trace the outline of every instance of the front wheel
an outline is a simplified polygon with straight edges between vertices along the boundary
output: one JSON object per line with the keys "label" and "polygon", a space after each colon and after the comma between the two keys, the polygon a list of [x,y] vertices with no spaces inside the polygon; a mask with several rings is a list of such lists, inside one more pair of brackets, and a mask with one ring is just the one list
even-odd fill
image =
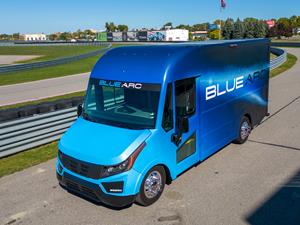
{"label": "front wheel", "polygon": [[149,170],[145,176],[141,185],[139,194],[137,195],[136,202],[141,205],[144,206],[148,206],[152,204],[157,201],[160,197],[164,189],[166,181],[166,174],[164,168],[161,166],[156,166]]}
{"label": "front wheel", "polygon": [[250,121],[248,117],[243,116],[242,120],[241,121],[239,131],[239,135],[237,139],[233,141],[235,142],[234,143],[238,144],[242,144],[246,142],[251,132],[251,125]]}

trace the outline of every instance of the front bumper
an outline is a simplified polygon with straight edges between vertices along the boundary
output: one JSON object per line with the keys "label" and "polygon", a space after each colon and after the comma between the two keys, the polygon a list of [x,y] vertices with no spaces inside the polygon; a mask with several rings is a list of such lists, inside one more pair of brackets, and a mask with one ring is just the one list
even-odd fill
{"label": "front bumper", "polygon": [[123,207],[127,206],[131,204],[135,201],[136,195],[132,195],[122,196],[112,195],[104,193],[98,185],[94,183],[84,180],[78,177],[72,175],[65,171],[61,176],[57,171],[56,174],[57,178],[60,184],[68,190],[69,190],[85,197],[91,200],[99,203],[103,203],[110,206],[115,207]]}

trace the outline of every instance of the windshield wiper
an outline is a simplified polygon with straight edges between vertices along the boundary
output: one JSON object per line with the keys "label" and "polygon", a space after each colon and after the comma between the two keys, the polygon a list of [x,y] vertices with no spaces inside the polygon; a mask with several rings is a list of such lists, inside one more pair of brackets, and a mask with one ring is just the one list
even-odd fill
{"label": "windshield wiper", "polygon": [[135,130],[137,130],[137,128],[129,125],[129,124],[120,123],[116,122],[111,122],[111,124],[119,127],[124,128]]}
{"label": "windshield wiper", "polygon": [[86,120],[93,122],[107,124],[105,125],[110,125],[118,127],[125,128],[133,130],[141,130],[146,129],[148,128],[138,127],[140,126],[135,126],[124,123],[113,121],[103,119],[99,119],[99,120],[93,118],[88,114],[84,112],[83,114],[82,112],[82,117]]}

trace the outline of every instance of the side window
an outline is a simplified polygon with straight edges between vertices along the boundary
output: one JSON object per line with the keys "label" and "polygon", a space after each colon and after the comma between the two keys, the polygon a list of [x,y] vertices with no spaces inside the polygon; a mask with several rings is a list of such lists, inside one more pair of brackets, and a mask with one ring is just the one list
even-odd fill
{"label": "side window", "polygon": [[188,79],[180,80],[175,82],[175,86],[176,104],[176,116],[181,116],[179,117],[186,116],[190,116],[195,113],[196,107],[196,93],[195,82],[195,78],[190,78]]}
{"label": "side window", "polygon": [[173,112],[172,95],[172,85],[170,82],[167,87],[167,89],[165,101],[163,117],[162,122],[162,126],[163,128],[166,132],[172,129],[173,129]]}

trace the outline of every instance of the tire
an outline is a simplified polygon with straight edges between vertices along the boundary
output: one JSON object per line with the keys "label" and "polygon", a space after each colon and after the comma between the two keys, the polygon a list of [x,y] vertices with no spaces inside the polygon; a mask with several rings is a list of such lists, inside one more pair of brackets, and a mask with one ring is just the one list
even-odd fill
{"label": "tire", "polygon": [[[139,193],[136,198],[136,202],[140,205],[144,206],[148,206],[152,204],[157,201],[160,197],[164,189],[166,181],[166,173],[163,167],[161,166],[155,166],[147,172],[141,184],[140,190]],[[159,187],[155,185],[151,186],[155,192],[147,191],[147,185],[149,188],[151,179],[155,181],[160,183]]]}
{"label": "tire", "polygon": [[244,116],[243,115],[239,128],[239,135],[237,139],[233,141],[235,142],[234,143],[238,144],[242,144],[246,142],[251,132],[251,127],[252,129],[251,123],[248,117]]}

